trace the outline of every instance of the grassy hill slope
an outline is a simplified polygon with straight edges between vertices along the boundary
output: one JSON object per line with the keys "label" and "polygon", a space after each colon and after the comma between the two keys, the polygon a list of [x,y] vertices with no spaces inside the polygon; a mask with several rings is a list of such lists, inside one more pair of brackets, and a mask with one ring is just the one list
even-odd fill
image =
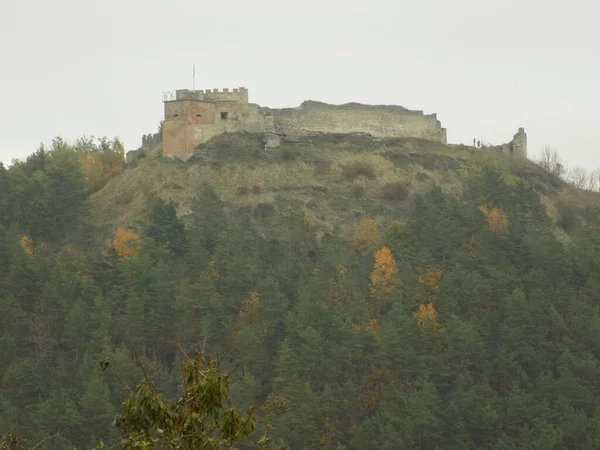
{"label": "grassy hill slope", "polygon": [[256,215],[268,215],[287,208],[300,209],[313,216],[322,225],[345,228],[355,224],[361,217],[370,216],[378,221],[403,220],[408,212],[411,195],[435,183],[447,191],[457,193],[461,188],[460,175],[468,164],[494,163],[506,166],[512,175],[527,180],[541,193],[549,215],[554,218],[559,226],[568,231],[570,218],[576,217],[584,206],[600,199],[598,194],[579,190],[546,173],[542,168],[529,160],[465,146],[452,146],[416,139],[376,139],[362,135],[324,135],[293,142],[284,142],[279,148],[263,150],[258,135],[236,133],[219,136],[198,149],[194,157],[185,163],[164,158],[146,158],[111,181],[91,198],[94,222],[109,227],[126,226],[145,213],[151,200],[157,197],[177,202],[180,215],[185,215],[189,210],[190,201],[203,183],[209,183],[222,198],[230,213],[252,209]]}

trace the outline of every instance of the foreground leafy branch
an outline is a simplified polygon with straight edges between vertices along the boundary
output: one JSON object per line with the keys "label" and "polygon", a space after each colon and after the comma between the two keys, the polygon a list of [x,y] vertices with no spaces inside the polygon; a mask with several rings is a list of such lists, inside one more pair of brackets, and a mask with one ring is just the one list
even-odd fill
{"label": "foreground leafy branch", "polygon": [[[254,408],[250,407],[244,415],[238,408],[228,406],[229,381],[227,376],[221,373],[218,361],[207,361],[202,352],[196,352],[193,358],[187,360],[183,365],[184,391],[176,403],[169,403],[161,395],[156,393],[155,384],[145,376],[143,381],[130,391],[129,397],[122,405],[122,411],[114,424],[123,431],[125,435],[120,445],[124,449],[152,449],[156,448],[175,449],[235,449],[234,444],[250,437],[256,429],[256,420]],[[257,443],[257,447],[262,450],[268,449],[269,438],[266,434]]]}

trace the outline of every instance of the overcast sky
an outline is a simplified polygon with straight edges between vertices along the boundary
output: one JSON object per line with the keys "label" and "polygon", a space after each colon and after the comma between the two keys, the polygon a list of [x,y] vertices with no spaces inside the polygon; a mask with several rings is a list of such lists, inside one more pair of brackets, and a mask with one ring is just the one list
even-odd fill
{"label": "overcast sky", "polygon": [[475,137],[494,143],[508,142],[521,125],[527,131],[530,159],[547,143],[557,148],[569,166],[600,167],[599,121],[600,89],[600,3],[589,0],[153,0],[0,0],[0,162],[25,157],[58,135],[71,142],[84,135],[119,137],[129,151],[141,145],[141,135],[156,131],[162,116],[162,91],[192,87],[192,65],[196,63],[196,89],[247,86],[251,102],[270,107],[293,107],[308,99],[337,104],[352,102],[399,105],[438,114],[451,143],[469,142]]}

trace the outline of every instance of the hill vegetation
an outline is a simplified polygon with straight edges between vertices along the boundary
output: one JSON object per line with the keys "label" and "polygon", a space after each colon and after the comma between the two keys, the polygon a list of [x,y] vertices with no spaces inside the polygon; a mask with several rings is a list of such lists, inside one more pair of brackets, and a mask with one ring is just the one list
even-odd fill
{"label": "hill vegetation", "polygon": [[[119,141],[82,141],[72,148],[60,140],[7,169],[0,165],[0,434],[23,436],[38,449],[91,449],[98,445],[142,448],[140,442],[155,439],[171,449],[186,435],[174,422],[198,431],[196,445],[215,436],[219,427],[206,429],[204,419],[220,417],[220,434],[248,449],[266,445],[265,430],[276,448],[285,445],[292,449],[594,449],[600,444],[600,298],[598,194],[577,189],[533,163],[496,154],[416,140],[374,140],[364,136],[320,136],[264,152],[253,135],[224,135],[202,146],[188,163],[150,157],[126,168]],[[223,414],[227,396],[252,418],[252,428],[235,409]],[[186,355],[207,357],[198,362],[206,378],[188,378],[195,371]],[[187,402],[202,412],[186,421],[178,406]],[[88,160],[102,162],[92,172]]]}
{"label": "hill vegetation", "polygon": [[147,213],[152,200],[156,198],[175,203],[179,214],[184,218],[189,214],[192,200],[202,184],[209,184],[224,202],[225,211],[231,214],[266,211],[285,211],[291,208],[312,216],[326,229],[340,227],[346,231],[363,217],[372,217],[379,223],[406,219],[410,210],[410,196],[426,190],[434,183],[453,195],[460,193],[470,165],[494,164],[502,166],[514,176],[527,182],[538,192],[550,215],[559,223],[563,215],[580,216],[583,207],[597,198],[595,194],[576,188],[529,160],[465,146],[449,146],[436,142],[414,139],[374,139],[365,135],[322,135],[291,142],[285,142],[278,148],[263,151],[260,135],[232,133],[219,136],[199,147],[194,157],[186,163],[156,156],[143,159],[123,175],[114,179],[102,190],[92,196],[90,200],[93,221],[98,225],[112,227],[119,225],[127,226]]}

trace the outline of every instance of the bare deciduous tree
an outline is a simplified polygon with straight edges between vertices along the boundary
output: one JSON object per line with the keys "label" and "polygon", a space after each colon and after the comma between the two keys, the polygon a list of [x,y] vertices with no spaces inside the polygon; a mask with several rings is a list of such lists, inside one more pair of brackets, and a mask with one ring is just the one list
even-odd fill
{"label": "bare deciduous tree", "polygon": [[588,180],[589,178],[588,173],[585,168],[581,167],[575,167],[570,170],[568,174],[567,181],[574,186],[580,189],[588,189]]}
{"label": "bare deciduous tree", "polygon": [[[600,168],[598,168],[590,172],[589,177],[594,180],[593,183],[593,187],[589,189],[595,191],[600,191]],[[591,187],[591,183],[589,183]]]}
{"label": "bare deciduous tree", "polygon": [[557,150],[551,146],[547,145],[542,151],[539,157],[537,163],[549,173],[561,178],[565,175],[565,168],[559,155]]}
{"label": "bare deciduous tree", "polygon": [[591,191],[596,191],[598,190],[598,186],[597,169],[596,171],[592,171],[588,173],[587,180],[586,190]]}

